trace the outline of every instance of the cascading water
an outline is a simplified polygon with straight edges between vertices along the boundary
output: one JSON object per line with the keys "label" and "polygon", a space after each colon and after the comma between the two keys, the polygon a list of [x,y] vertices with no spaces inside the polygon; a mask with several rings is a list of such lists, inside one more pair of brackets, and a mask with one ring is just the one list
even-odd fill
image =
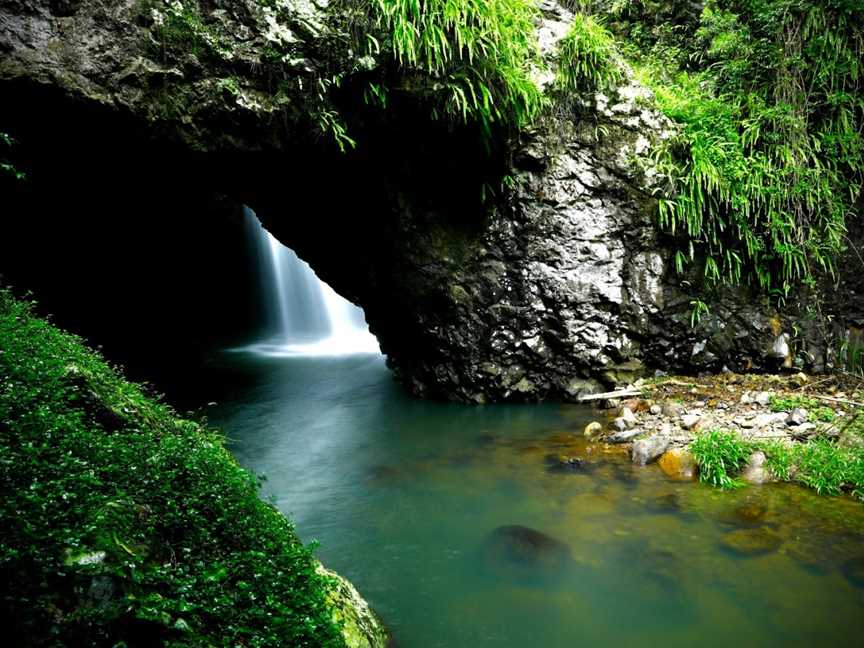
{"label": "cascading water", "polygon": [[337,294],[332,288],[318,278],[310,266],[266,231],[252,210],[245,208],[244,213],[249,239],[255,248],[261,280],[268,330],[264,340],[246,349],[270,355],[341,355],[361,353],[380,353],[376,338],[369,332],[363,311]]}

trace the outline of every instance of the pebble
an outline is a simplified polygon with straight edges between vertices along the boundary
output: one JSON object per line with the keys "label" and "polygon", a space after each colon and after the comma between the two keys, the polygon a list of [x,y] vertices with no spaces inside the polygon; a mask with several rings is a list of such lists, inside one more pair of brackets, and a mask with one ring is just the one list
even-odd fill
{"label": "pebble", "polygon": [[801,408],[796,408],[787,416],[785,421],[788,426],[799,426],[808,421],[808,415],[807,411]]}
{"label": "pebble", "polygon": [[662,413],[662,408],[660,405],[654,404],[649,409],[650,413],[653,415],[658,415]]}
{"label": "pebble", "polygon": [[694,414],[689,414],[681,417],[681,424],[684,429],[690,430],[695,428],[699,424],[701,420],[701,416]]}

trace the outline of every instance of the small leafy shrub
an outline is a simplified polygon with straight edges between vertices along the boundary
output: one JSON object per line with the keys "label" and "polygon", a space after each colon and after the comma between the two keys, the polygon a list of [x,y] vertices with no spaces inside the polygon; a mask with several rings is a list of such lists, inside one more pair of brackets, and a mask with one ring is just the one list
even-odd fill
{"label": "small leafy shrub", "polygon": [[844,491],[851,491],[854,496],[864,500],[864,450],[844,448],[827,438],[820,437],[803,444],[788,445],[778,442],[761,443],[757,447],[765,452],[769,469],[776,478],[782,481],[794,481],[815,490],[820,494],[837,495]]}
{"label": "small leafy shrub", "polygon": [[782,481],[790,481],[795,460],[795,453],[793,449],[790,445],[775,440],[763,443],[759,447],[765,454],[767,468],[773,476]]}
{"label": "small leafy shrub", "polygon": [[822,405],[818,399],[799,395],[786,397],[772,396],[769,403],[771,410],[775,412],[787,412],[799,408],[807,409],[808,414],[808,420],[812,422],[833,422],[835,414],[833,409],[827,406]]}
{"label": "small leafy shrub", "polygon": [[[26,174],[17,168],[14,163],[0,154],[0,173],[8,175],[16,180],[21,181],[26,180]],[[0,131],[0,149],[10,149],[16,145],[16,141],[7,133]]]}
{"label": "small leafy shrub", "polygon": [[590,92],[605,89],[613,86],[623,78],[618,50],[611,34],[591,16],[577,13],[567,35],[560,41],[557,75],[557,85],[563,90],[569,92]]}
{"label": "small leafy shrub", "polygon": [[856,478],[855,463],[860,461],[860,457],[856,457],[855,453],[844,450],[826,438],[818,438],[810,442],[799,446],[795,450],[795,455],[797,468],[796,479],[821,494],[836,495],[840,493],[844,485],[849,484]]}
{"label": "small leafy shrub", "polygon": [[734,477],[745,465],[751,453],[751,447],[736,434],[730,431],[715,429],[697,436],[696,440],[691,444],[690,449],[699,466],[700,480],[722,488],[735,488],[741,486],[741,482]]}
{"label": "small leafy shrub", "polygon": [[[518,129],[531,123],[545,105],[543,94],[532,78],[533,69],[542,66],[537,43],[535,23],[538,10],[533,0],[363,0],[358,3],[346,3],[346,8],[356,15],[365,41],[363,45],[371,55],[387,51],[403,75],[403,88],[427,94],[432,105],[432,117],[478,122],[488,134],[494,122]],[[385,40],[380,43],[374,34],[382,34]]]}
{"label": "small leafy shrub", "polygon": [[749,284],[782,301],[796,284],[812,285],[820,274],[833,274],[843,243],[847,220],[857,215],[864,173],[864,141],[860,135],[864,121],[864,13],[860,3],[847,0],[707,0],[697,31],[682,33],[678,43],[686,55],[675,58],[682,67],[671,66],[649,52],[644,60],[645,79],[654,89],[660,109],[682,128],[658,155],[658,161],[668,174],[669,187],[660,203],[660,225],[670,233],[683,235],[684,241],[676,259],[679,270],[690,264],[699,269],[707,284]]}

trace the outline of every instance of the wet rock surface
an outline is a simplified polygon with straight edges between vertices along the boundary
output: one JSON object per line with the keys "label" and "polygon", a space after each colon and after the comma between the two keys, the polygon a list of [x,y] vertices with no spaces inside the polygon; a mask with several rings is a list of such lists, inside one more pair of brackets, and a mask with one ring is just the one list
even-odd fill
{"label": "wet rock surface", "polygon": [[[16,101],[5,104],[0,115],[10,128],[28,120],[33,107],[56,99],[74,122],[45,137],[53,145],[74,128],[116,128],[118,144],[130,149],[152,140],[213,170],[205,174],[214,192],[251,206],[278,238],[298,251],[339,292],[361,305],[398,379],[416,394],[474,402],[570,399],[662,369],[685,371],[773,367],[780,351],[791,355],[790,323],[744,292],[720,294],[696,328],[690,325],[691,296],[671,271],[671,249],[655,229],[653,147],[671,133],[670,125],[651,108],[651,93],[630,77],[612,93],[578,99],[591,119],[574,119],[572,111],[561,110],[511,144],[497,141],[494,159],[488,159],[476,133],[419,120],[419,103],[409,98],[386,113],[349,119],[364,108],[354,102],[352,80],[387,63],[358,56],[349,47],[347,18],[336,3],[179,2],[170,4],[85,0],[72,4],[35,0],[2,2],[0,84]],[[344,113],[359,148],[347,156],[322,139],[315,117],[330,109]],[[550,56],[573,15],[556,2],[542,3],[543,48]],[[345,106],[322,104],[314,89],[337,75],[345,78]],[[491,205],[475,198],[484,182],[498,185],[504,176],[513,182]],[[315,219],[284,214],[285,186],[296,190],[299,214],[315,213]],[[416,151],[405,153],[405,138],[417,143]],[[189,39],[201,41],[199,49],[181,47]],[[377,214],[374,219],[356,218],[358,212]],[[285,81],[273,93],[273,78]],[[34,132],[51,121],[30,124]]]}

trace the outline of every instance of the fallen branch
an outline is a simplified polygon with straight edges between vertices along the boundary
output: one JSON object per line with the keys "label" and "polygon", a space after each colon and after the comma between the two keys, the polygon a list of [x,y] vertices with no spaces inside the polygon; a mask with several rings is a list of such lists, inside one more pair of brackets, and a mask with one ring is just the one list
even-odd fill
{"label": "fallen branch", "polygon": [[577,399],[580,401],[600,400],[604,399],[624,397],[637,396],[641,395],[643,389],[631,388],[625,389],[595,394],[589,394],[581,396]]}
{"label": "fallen branch", "polygon": [[812,395],[812,397],[821,400],[825,401],[838,403],[847,404],[859,407],[864,407],[864,403],[849,400],[817,395]]}

